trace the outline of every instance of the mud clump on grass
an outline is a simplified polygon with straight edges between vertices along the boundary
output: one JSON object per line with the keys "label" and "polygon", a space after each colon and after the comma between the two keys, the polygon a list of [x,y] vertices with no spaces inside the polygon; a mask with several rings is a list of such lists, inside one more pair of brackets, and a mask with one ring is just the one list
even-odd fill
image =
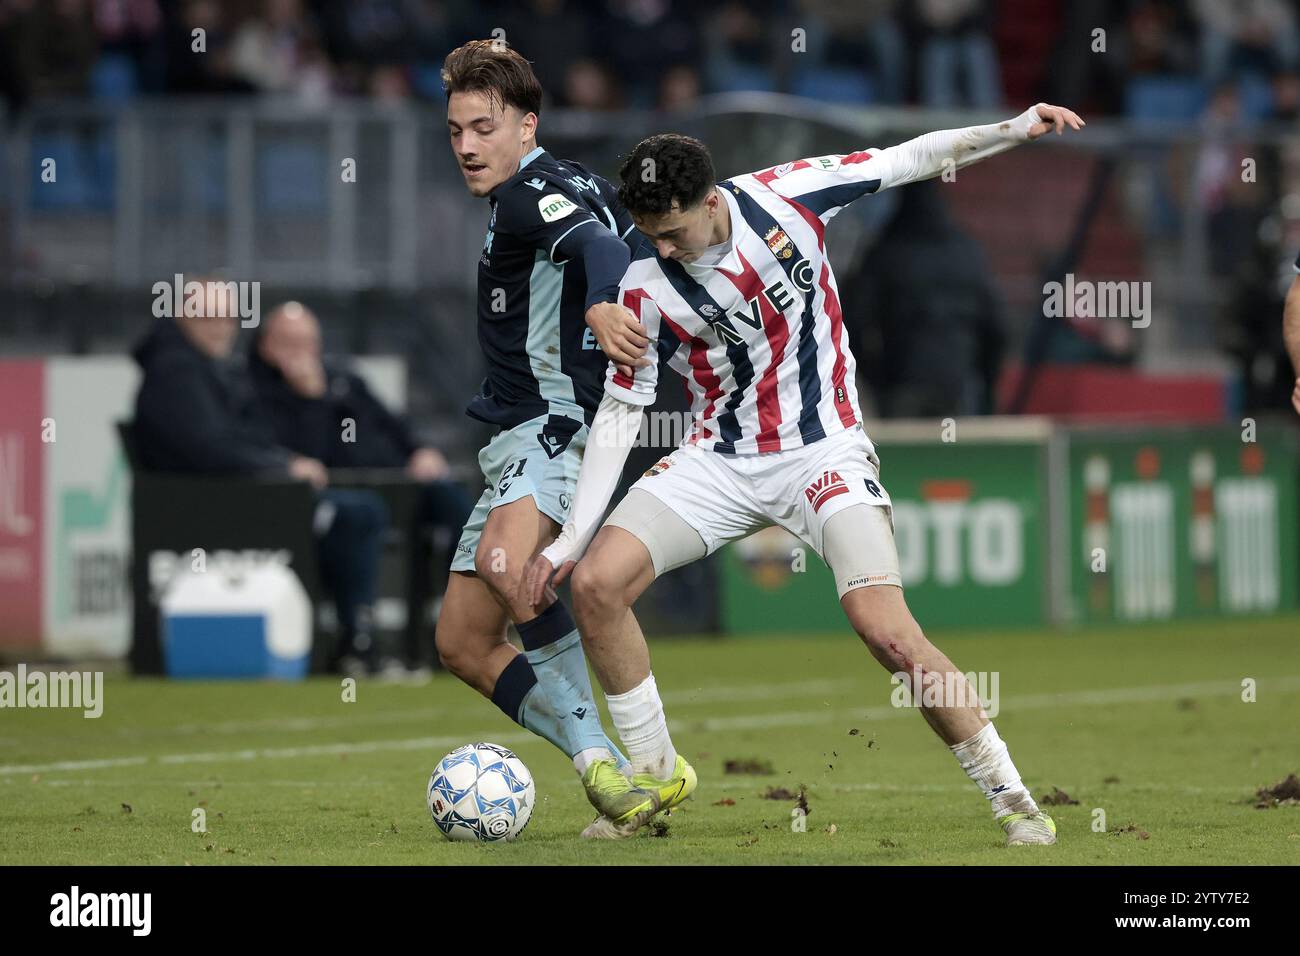
{"label": "mud clump on grass", "polygon": [[1109,831],[1110,833],[1118,835],[1118,834],[1135,833],[1140,840],[1147,840],[1151,837],[1147,831],[1139,829],[1136,825],[1131,823],[1122,827]]}
{"label": "mud clump on grass", "polygon": [[1300,780],[1295,773],[1291,773],[1283,780],[1271,787],[1260,788],[1256,793],[1256,809],[1266,809],[1286,805],[1300,805]]}
{"label": "mud clump on grass", "polygon": [[795,800],[797,808],[806,816],[811,813],[808,801],[806,786],[801,784],[797,792],[783,787],[770,787],[760,796],[764,799],[783,801],[788,800]]}
{"label": "mud clump on grass", "polygon": [[1039,805],[1054,806],[1079,805],[1079,801],[1069,796],[1069,795],[1055,786],[1050,793],[1042,795],[1038,800]]}
{"label": "mud clump on grass", "polygon": [[749,759],[730,759],[724,762],[724,773],[740,775],[773,775],[775,771],[771,762],[766,760],[751,758]]}

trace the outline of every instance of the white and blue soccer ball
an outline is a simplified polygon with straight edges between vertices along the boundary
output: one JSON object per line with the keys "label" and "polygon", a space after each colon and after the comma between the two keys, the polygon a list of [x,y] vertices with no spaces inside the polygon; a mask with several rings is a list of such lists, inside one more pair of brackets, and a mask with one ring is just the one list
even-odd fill
{"label": "white and blue soccer ball", "polygon": [[480,742],[459,747],[444,757],[431,774],[427,789],[427,803],[435,825],[450,840],[491,842],[515,839],[528,823],[534,809],[536,790],[532,775],[520,759],[510,750],[495,744]]}

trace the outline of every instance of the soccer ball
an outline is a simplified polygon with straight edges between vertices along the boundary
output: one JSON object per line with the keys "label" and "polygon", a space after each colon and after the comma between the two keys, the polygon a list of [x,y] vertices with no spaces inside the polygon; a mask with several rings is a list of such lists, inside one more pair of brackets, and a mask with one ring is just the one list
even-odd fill
{"label": "soccer ball", "polygon": [[435,824],[449,840],[492,842],[516,838],[529,821],[535,804],[536,788],[530,772],[519,758],[510,750],[495,744],[480,742],[459,747],[444,757],[431,774],[427,789],[427,804]]}

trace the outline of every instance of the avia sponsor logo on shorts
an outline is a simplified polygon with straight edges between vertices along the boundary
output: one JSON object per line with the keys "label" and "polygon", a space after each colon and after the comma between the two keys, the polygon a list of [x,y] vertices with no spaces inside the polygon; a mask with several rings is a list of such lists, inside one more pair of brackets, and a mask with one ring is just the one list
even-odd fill
{"label": "avia sponsor logo on shorts", "polygon": [[151,929],[151,892],[120,893],[82,893],[77,885],[73,885],[68,893],[56,893],[51,898],[50,926],[58,927],[130,927],[134,936],[149,936]]}
{"label": "avia sponsor logo on shorts", "polygon": [[805,497],[812,505],[816,514],[825,502],[839,495],[847,493],[849,489],[845,481],[838,471],[825,471],[821,476],[805,489]]}
{"label": "avia sponsor logo on shorts", "polygon": [[91,719],[99,718],[103,711],[103,672],[53,671],[36,670],[29,672],[25,664],[19,663],[15,672],[0,670],[0,709],[15,708],[42,708],[83,709],[83,717]]}
{"label": "avia sponsor logo on shorts", "polygon": [[1000,708],[999,701],[1000,672],[956,672],[926,671],[914,664],[911,671],[901,671],[891,674],[891,682],[894,686],[891,696],[891,704],[897,708],[909,707],[924,708],[958,708],[979,707],[990,720],[997,716]]}

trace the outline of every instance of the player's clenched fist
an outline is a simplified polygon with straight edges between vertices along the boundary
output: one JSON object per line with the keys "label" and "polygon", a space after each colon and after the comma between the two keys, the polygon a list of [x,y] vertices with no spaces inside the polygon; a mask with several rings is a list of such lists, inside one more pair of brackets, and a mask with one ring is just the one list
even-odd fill
{"label": "player's clenched fist", "polygon": [[597,303],[589,308],[585,314],[585,321],[592,330],[601,349],[609,360],[615,363],[621,373],[631,377],[633,367],[645,367],[650,363],[644,356],[649,343],[645,328],[631,311],[615,303]]}

